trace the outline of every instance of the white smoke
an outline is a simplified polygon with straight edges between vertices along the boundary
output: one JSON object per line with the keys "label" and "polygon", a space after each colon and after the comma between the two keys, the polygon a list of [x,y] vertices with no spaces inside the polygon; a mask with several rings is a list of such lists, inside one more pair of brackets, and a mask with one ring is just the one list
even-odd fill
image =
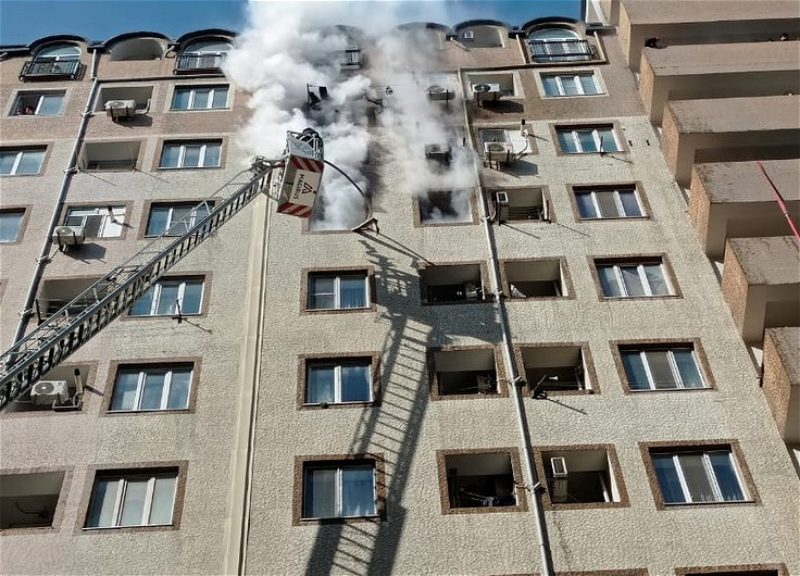
{"label": "white smoke", "polygon": [[[363,169],[369,151],[370,137],[365,116],[369,101],[364,96],[375,95],[373,80],[361,73],[342,73],[340,66],[344,51],[352,41],[337,25],[346,22],[373,36],[358,39],[360,44],[370,43],[371,72],[380,75],[380,87],[391,86],[392,95],[380,94],[383,104],[378,117],[380,124],[392,132],[399,150],[403,151],[405,179],[403,187],[413,194],[423,194],[428,190],[460,189],[474,186],[473,156],[460,145],[463,137],[446,128],[438,108],[427,101],[425,68],[434,58],[434,49],[424,43],[431,35],[414,33],[398,33],[396,27],[400,22],[392,2],[268,2],[252,1],[249,6],[250,26],[239,38],[237,47],[226,58],[225,71],[238,87],[250,93],[251,117],[239,134],[240,143],[251,154],[277,158],[284,150],[287,130],[300,131],[307,127],[317,130],[323,139],[326,159],[348,174],[367,194],[371,194]],[[360,192],[335,170],[326,166],[315,216],[323,215],[315,228],[332,229],[349,229],[363,220],[365,204]],[[436,170],[424,157],[424,144],[451,144],[453,151],[449,171]],[[317,95],[319,86],[327,88],[329,98],[311,109],[307,106],[309,85]],[[420,2],[428,12],[424,18],[444,16],[430,13],[436,3]]]}

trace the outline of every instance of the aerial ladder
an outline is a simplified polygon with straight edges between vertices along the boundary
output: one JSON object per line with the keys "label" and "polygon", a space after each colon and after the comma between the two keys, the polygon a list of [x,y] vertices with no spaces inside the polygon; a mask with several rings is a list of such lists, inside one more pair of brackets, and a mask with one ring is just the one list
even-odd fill
{"label": "aerial ladder", "polygon": [[[27,393],[35,383],[125,311],[166,273],[207,238],[213,234],[261,193],[276,201],[278,213],[309,218],[315,204],[324,166],[323,141],[316,131],[308,128],[300,132],[287,132],[286,150],[280,158],[268,159],[258,156],[252,160],[250,168],[239,173],[234,179],[249,172],[248,180],[226,196],[226,190],[235,185],[229,182],[209,198],[200,203],[126,262],[116,267],[43,321],[34,329],[16,342],[0,356],[0,410]],[[272,175],[275,170],[281,171],[276,187],[272,185]]]}

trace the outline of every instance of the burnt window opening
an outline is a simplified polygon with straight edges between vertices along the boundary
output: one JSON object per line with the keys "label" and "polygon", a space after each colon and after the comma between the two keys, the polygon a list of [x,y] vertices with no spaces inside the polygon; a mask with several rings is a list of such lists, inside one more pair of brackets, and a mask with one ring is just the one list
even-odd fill
{"label": "burnt window opening", "polygon": [[445,460],[447,483],[447,493],[450,509],[463,508],[512,507],[517,505],[514,474],[510,452],[489,452],[485,453],[455,454],[445,455]]}
{"label": "burnt window opening", "polygon": [[467,349],[465,350],[437,350],[432,353],[431,363],[434,374],[435,393],[439,396],[474,395],[483,395],[496,394],[498,390],[498,373],[493,349]]}
{"label": "burnt window opening", "polygon": [[534,347],[521,347],[521,352],[525,376],[532,395],[539,397],[545,396],[549,392],[578,391],[592,391],[592,384],[589,374],[585,353],[582,346],[548,346]]}
{"label": "burnt window opening", "polygon": [[605,448],[600,449],[543,451],[542,457],[547,483],[548,496],[552,504],[574,504],[622,502],[622,495],[614,475],[609,453]]}
{"label": "burnt window opening", "polygon": [[473,303],[485,301],[486,295],[484,290],[481,269],[479,264],[462,264],[460,265],[440,265],[427,267],[420,272],[421,297],[424,304],[462,303]]}

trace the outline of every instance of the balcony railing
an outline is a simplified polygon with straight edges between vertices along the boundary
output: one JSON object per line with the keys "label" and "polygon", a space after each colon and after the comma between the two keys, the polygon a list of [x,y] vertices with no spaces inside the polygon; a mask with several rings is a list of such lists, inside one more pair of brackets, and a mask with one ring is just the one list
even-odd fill
{"label": "balcony railing", "polygon": [[585,61],[594,59],[594,53],[590,44],[587,40],[577,39],[560,39],[556,40],[530,40],[531,51],[534,61],[539,62],[562,62]]}
{"label": "balcony railing", "polygon": [[178,57],[174,73],[178,74],[183,73],[212,72],[219,72],[224,56],[221,52],[216,54],[185,54]]}
{"label": "balcony railing", "polygon": [[79,60],[33,60],[25,63],[19,76],[20,80],[27,79],[77,79],[84,68]]}

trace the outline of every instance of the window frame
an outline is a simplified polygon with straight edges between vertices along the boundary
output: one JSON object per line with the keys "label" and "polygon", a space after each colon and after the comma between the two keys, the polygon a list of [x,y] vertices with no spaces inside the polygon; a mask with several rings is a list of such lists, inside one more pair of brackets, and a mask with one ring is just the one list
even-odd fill
{"label": "window frame", "polygon": [[[734,439],[712,439],[708,440],[639,442],[640,450],[645,466],[656,506],[658,510],[678,509],[682,507],[692,508],[700,506],[718,506],[731,505],[736,506],[760,504],[760,498],[738,441]],[[690,454],[719,452],[724,451],[728,453],[733,467],[740,491],[745,499],[741,500],[732,500],[667,503],[663,496],[652,456],[660,454]],[[682,491],[686,485],[681,484]]]}
{"label": "window frame", "polygon": [[[105,241],[110,240],[119,240],[125,238],[130,225],[126,223],[126,216],[131,213],[132,204],[128,202],[126,203],[115,203],[104,205],[100,203],[80,204],[70,204],[64,207],[63,213],[60,221],[62,226],[81,226],[86,227],[87,218],[94,216],[101,216],[101,222],[99,226],[97,235],[87,235],[86,237]],[[109,206],[113,211],[113,220],[120,220],[119,227],[119,234],[112,236],[105,236],[101,233],[111,220],[108,210]],[[81,216],[75,215],[70,216],[71,211],[88,211],[92,209],[96,210],[94,214],[86,214]],[[82,224],[68,224],[68,217],[78,218],[82,218]]]}
{"label": "window frame", "polygon": [[[412,200],[412,209],[414,221],[414,227],[424,228],[446,226],[458,226],[473,225],[477,223],[476,202],[474,189],[470,188],[459,188],[455,189],[428,189],[423,194],[415,195]],[[429,198],[431,194],[437,195],[449,193],[450,206],[453,206],[453,197],[461,193],[465,194],[468,205],[468,217],[461,219],[442,219],[437,221],[423,218],[423,204],[436,204],[430,202]]]}
{"label": "window frame", "polygon": [[[201,220],[213,211],[215,207],[215,202],[208,200],[189,200],[169,201],[147,201],[144,207],[142,219],[142,223],[139,230],[139,238],[155,238],[164,235],[167,237],[177,237],[183,234],[188,228],[197,224],[199,211],[196,211],[194,218],[190,219],[187,228],[183,230],[176,230],[171,234],[167,234],[177,223],[183,216],[174,220],[174,213],[177,208],[188,207],[188,214],[193,209],[204,204],[207,208],[207,212],[203,214]],[[163,231],[152,233],[149,230],[154,209],[159,209],[166,208],[169,210],[166,224]]]}
{"label": "window frame", "polygon": [[[594,185],[567,185],[575,219],[579,222],[625,221],[649,219],[650,208],[640,182]],[[618,213],[624,213],[625,209],[620,194],[632,192],[640,212],[639,216],[631,215],[603,216],[598,194],[609,192],[613,194],[613,202]],[[592,208],[595,214],[594,216],[587,216],[581,213],[581,205],[577,198],[582,195],[590,195]]]}
{"label": "window frame", "polygon": [[[178,285],[178,298],[180,302],[180,316],[201,316],[205,314],[207,309],[207,299],[209,284],[207,274],[188,274],[186,275],[171,275],[163,276],[152,285],[150,289],[132,304],[125,317],[133,319],[158,318],[174,318],[178,316],[178,310],[166,313],[157,313],[160,303],[162,289],[163,284]],[[200,295],[198,304],[199,308],[197,312],[186,312],[183,308],[183,300],[185,296],[186,283],[200,283]],[[153,294],[150,305],[150,312],[145,314],[133,314],[133,306],[152,290]]]}
{"label": "window frame", "polygon": [[[223,154],[224,146],[224,139],[220,138],[210,138],[208,139],[174,140],[166,140],[162,142],[161,151],[157,161],[157,170],[183,170],[216,169],[224,167],[224,158]],[[189,147],[200,147],[197,166],[189,166],[185,165],[186,159],[186,152]],[[167,149],[177,148],[178,152],[177,162],[176,166],[164,166],[165,153]],[[208,155],[209,146],[218,146],[217,154],[218,158],[218,163],[214,165],[205,165],[207,153]]]}
{"label": "window frame", "polygon": [[[197,357],[173,357],[167,358],[137,359],[130,361],[121,361],[115,360],[110,363],[104,399],[103,415],[112,417],[116,416],[179,413],[189,413],[194,411],[201,370],[201,359]],[[141,402],[143,379],[149,373],[154,373],[166,371],[172,372],[178,369],[186,369],[190,370],[185,406],[181,408],[171,408],[165,407],[141,409],[135,406]],[[119,377],[124,372],[138,372],[133,408],[127,409],[121,408],[115,409],[113,405]],[[169,388],[162,385],[160,403],[161,407],[168,401],[168,392]]]}
{"label": "window frame", "polygon": [[[86,535],[103,533],[108,530],[137,532],[148,531],[176,530],[180,529],[185,493],[185,489],[188,461],[169,461],[167,462],[140,462],[116,465],[113,469],[102,468],[98,465],[90,465],[87,472],[84,492],[81,502],[82,514],[78,515],[76,527],[82,534]],[[154,477],[172,477],[176,478],[172,502],[171,522],[166,524],[121,525],[113,526],[88,526],[95,501],[95,488],[99,479],[121,477],[132,479]]]}
{"label": "window frame", "polygon": [[[589,257],[593,275],[597,284],[598,294],[601,300],[608,301],[644,299],[678,298],[682,296],[670,266],[665,255],[653,255],[655,256],[615,257]],[[658,265],[662,281],[666,286],[668,293],[664,294],[653,294],[653,288],[645,267]],[[630,295],[623,274],[623,269],[627,269],[635,267],[639,283],[645,294]],[[613,274],[619,294],[607,294],[605,290],[606,285],[600,272],[601,268],[610,268]]]}
{"label": "window frame", "polygon": [[[225,110],[229,109],[230,87],[228,84],[203,84],[193,85],[179,85],[174,88],[170,105],[170,111],[177,111],[181,112],[192,111],[204,111]],[[204,107],[195,106],[198,90],[209,90],[208,105]],[[224,88],[225,96],[225,101],[224,106],[220,107],[213,106],[214,100],[216,95],[216,91]],[[182,108],[176,107],[177,94],[188,91],[188,102],[186,108]]]}
{"label": "window frame", "polygon": [[[505,398],[509,396],[508,379],[506,373],[505,364],[502,360],[502,351],[499,346],[485,345],[478,345],[474,346],[450,346],[430,347],[426,349],[426,362],[427,374],[430,390],[431,401],[445,400],[486,399]],[[472,351],[491,351],[494,359],[494,371],[497,382],[496,391],[485,393],[480,392],[455,394],[443,394],[441,391],[436,363],[436,353],[463,352]],[[474,372],[470,370],[465,372]]]}
{"label": "window frame", "polygon": [[[41,175],[44,166],[46,162],[48,148],[45,146],[40,147],[34,146],[32,147],[22,147],[18,148],[4,147],[0,148],[0,157],[4,154],[15,154],[15,158],[10,172],[6,174],[0,172],[0,178],[12,176],[36,176]],[[41,158],[36,172],[28,173],[19,173],[18,170],[26,152],[34,152],[41,153]]]}
{"label": "window frame", "polygon": [[[36,116],[41,116],[45,117],[62,115],[66,98],[66,90],[21,90],[17,92],[8,115],[13,117]],[[39,112],[46,97],[55,95],[61,98],[57,112],[46,114],[42,114]],[[37,103],[33,112],[25,115],[22,100],[26,98],[37,98]]]}
{"label": "window frame", "polygon": [[[382,521],[386,519],[386,485],[384,457],[382,453],[357,453],[355,454],[321,455],[311,455],[295,456],[294,472],[295,484],[292,512],[292,524],[296,526],[320,524],[348,524],[353,523]],[[339,471],[347,467],[356,467],[366,465],[371,464],[373,472],[373,493],[375,505],[373,513],[369,514],[347,516],[343,515],[336,516],[314,517],[306,516],[307,472],[312,470],[335,469]],[[337,488],[337,508],[341,503],[341,484]]]}
{"label": "window frame", "polygon": [[[376,310],[374,275],[374,268],[370,266],[360,267],[322,268],[302,269],[301,308],[302,313],[314,314],[327,313],[356,313]],[[324,308],[311,308],[312,288],[312,279],[319,278],[334,278],[334,290],[333,294],[334,300],[340,303],[341,295],[341,277],[360,277],[362,274],[364,278],[364,293],[365,305],[361,307],[345,308],[340,307]]]}
{"label": "window frame", "polygon": [[[583,124],[555,124],[551,125],[551,130],[554,144],[555,143],[557,155],[572,156],[574,155],[591,154],[623,153],[627,152],[624,141],[620,136],[621,130],[617,122],[611,123]],[[584,150],[578,134],[585,131],[590,131],[593,143],[595,144],[596,149],[590,150]],[[609,129],[614,139],[614,150],[606,148],[601,138],[600,131],[605,129]],[[565,150],[561,142],[561,136],[562,132],[570,132],[575,151]]]}
{"label": "window frame", "polygon": [[[668,393],[681,392],[694,392],[716,390],[716,384],[708,360],[699,338],[679,339],[629,340],[611,342],[612,353],[625,394],[653,393],[664,392]],[[692,349],[692,355],[696,369],[702,379],[704,386],[698,387],[652,388],[653,382],[648,372],[648,389],[637,389],[632,387],[628,375],[623,358],[623,351],[641,351],[651,350],[658,351],[666,349],[688,349]],[[673,360],[669,359],[671,371],[675,373]]]}
{"label": "window frame", "polygon": [[779,564],[753,564],[739,565],[717,566],[680,567],[675,569],[675,576],[740,576],[764,576],[771,571],[776,576],[790,576],[788,569],[784,563]]}
{"label": "window frame", "polygon": [[[380,354],[376,352],[349,352],[345,353],[310,354],[299,356],[297,404],[297,408],[304,410],[349,408],[369,406],[378,406],[380,402]],[[353,364],[359,362],[364,362],[368,364],[370,399],[344,402],[325,402],[313,403],[307,401],[308,389],[308,369],[314,365],[339,364]]]}
{"label": "window frame", "polygon": [[[602,96],[606,95],[598,79],[598,75],[597,71],[591,70],[579,70],[581,71],[543,72],[539,73],[539,78],[541,85],[543,98],[560,98],[589,97]],[[575,94],[567,93],[564,87],[562,77],[570,77],[574,79],[579,92]],[[583,84],[579,78],[583,76],[590,76],[595,88],[598,91],[594,93],[586,93]],[[545,78],[554,78],[557,89],[557,93],[553,94],[548,93]]]}
{"label": "window frame", "polygon": [[0,246],[7,246],[17,244],[22,241],[28,221],[32,206],[28,205],[11,205],[0,208],[0,217],[3,214],[16,213],[20,213],[21,216],[15,230],[15,235],[13,240],[4,241],[0,238]]}

